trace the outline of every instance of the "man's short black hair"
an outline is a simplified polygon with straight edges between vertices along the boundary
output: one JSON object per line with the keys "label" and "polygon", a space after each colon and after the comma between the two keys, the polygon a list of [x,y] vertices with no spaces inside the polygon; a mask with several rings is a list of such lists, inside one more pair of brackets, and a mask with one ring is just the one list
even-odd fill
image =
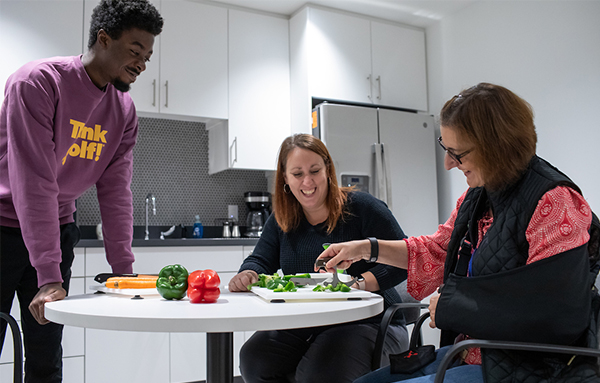
{"label": "man's short black hair", "polygon": [[102,0],[100,4],[94,8],[91,18],[90,32],[88,46],[90,48],[94,45],[97,40],[98,31],[102,29],[113,39],[119,39],[124,31],[135,28],[149,32],[156,36],[161,33],[163,25],[163,19],[155,7],[147,0]]}

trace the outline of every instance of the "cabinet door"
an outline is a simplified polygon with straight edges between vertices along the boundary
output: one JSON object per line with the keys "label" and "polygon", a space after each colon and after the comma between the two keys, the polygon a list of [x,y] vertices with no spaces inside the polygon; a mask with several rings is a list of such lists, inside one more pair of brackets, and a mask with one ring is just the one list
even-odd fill
{"label": "cabinet door", "polygon": [[374,103],[425,111],[427,110],[427,89],[425,43],[425,31],[386,24],[372,21],[371,26],[373,70],[373,91]]}
{"label": "cabinet door", "polygon": [[16,70],[27,62],[48,57],[77,55],[82,53],[82,28],[83,0],[37,0],[33,1],[13,0],[1,0],[0,5],[0,50],[3,54],[0,64],[0,102],[4,96],[4,88],[7,78]]}
{"label": "cabinet door", "polygon": [[[172,383],[181,383],[188,382],[205,381],[206,377],[206,353],[207,349],[206,342],[206,333],[170,333],[170,346],[171,350],[170,357],[170,377]],[[233,376],[240,376],[239,365],[239,352],[246,339],[246,332],[234,332],[233,337]]]}
{"label": "cabinet door", "polygon": [[310,8],[309,13],[308,36],[309,42],[309,92],[312,97],[345,100],[359,102],[371,102],[371,77],[370,22],[368,20],[318,9]]}
{"label": "cabinet door", "polygon": [[[213,246],[191,247],[134,247],[133,250],[136,260],[133,266],[135,272],[141,273],[156,274],[165,266],[171,264],[182,264],[190,272],[201,269],[211,269],[217,271],[219,275],[230,272],[237,272],[243,260],[243,254],[241,246]],[[225,284],[225,280],[221,280],[221,286]]]}
{"label": "cabinet door", "polygon": [[138,383],[153,382],[169,382],[169,333],[134,332],[124,331],[110,331],[85,328],[85,383],[105,383],[109,381]]}
{"label": "cabinet door", "polygon": [[229,14],[229,129],[228,138],[231,156],[230,163],[232,168],[275,170],[278,151],[282,141],[290,134],[290,87],[288,21],[289,20],[230,9]]}
{"label": "cabinet door", "polygon": [[85,382],[85,356],[75,357],[63,358],[63,383],[80,383]]}
{"label": "cabinet door", "polygon": [[227,9],[188,1],[176,0],[162,0],[161,5],[161,14],[165,21],[164,27],[160,39],[160,113],[224,119],[228,117],[227,64]]}

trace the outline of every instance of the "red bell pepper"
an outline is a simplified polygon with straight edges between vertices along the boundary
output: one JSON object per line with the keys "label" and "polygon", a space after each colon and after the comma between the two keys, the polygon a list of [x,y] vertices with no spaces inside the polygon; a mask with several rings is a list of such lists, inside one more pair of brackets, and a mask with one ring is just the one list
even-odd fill
{"label": "red bell pepper", "polygon": [[197,270],[191,273],[188,278],[188,287],[187,294],[191,303],[215,303],[220,295],[220,291],[219,287],[220,283],[220,279],[217,273],[213,270],[208,269],[206,270]]}

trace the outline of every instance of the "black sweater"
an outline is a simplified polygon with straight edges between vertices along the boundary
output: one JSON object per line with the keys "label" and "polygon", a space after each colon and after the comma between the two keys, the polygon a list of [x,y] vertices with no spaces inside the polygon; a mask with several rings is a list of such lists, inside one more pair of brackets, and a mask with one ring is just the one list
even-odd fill
{"label": "black sweater", "polygon": [[[313,226],[304,217],[301,221],[299,227],[287,233],[283,232],[272,215],[268,218],[261,236],[253,252],[243,263],[239,271],[246,270],[252,270],[258,273],[271,274],[280,269],[285,275],[300,273],[314,272],[314,262],[323,250],[322,243],[336,243],[375,237],[379,239],[394,240],[402,239],[406,237],[395,218],[385,204],[369,194],[360,192],[350,192],[347,204],[349,213],[339,220],[331,234],[327,234],[326,225],[322,223]],[[407,278],[406,270],[381,264],[360,261],[353,264],[347,271],[351,276],[357,276],[367,271],[373,273],[377,280],[381,290],[376,292],[384,297],[385,308],[392,304],[401,302],[401,299],[394,287]],[[361,321],[369,323],[379,323],[381,315]],[[397,324],[404,324],[403,319],[398,316],[393,322]]]}

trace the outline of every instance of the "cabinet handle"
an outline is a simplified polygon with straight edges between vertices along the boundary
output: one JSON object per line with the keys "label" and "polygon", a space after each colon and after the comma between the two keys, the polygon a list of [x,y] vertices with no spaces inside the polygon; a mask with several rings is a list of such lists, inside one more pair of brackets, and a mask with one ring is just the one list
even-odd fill
{"label": "cabinet handle", "polygon": [[367,95],[368,99],[372,101],[372,76],[368,74],[367,79],[369,82],[369,90]]}
{"label": "cabinet handle", "polygon": [[[230,167],[234,167],[233,166],[237,161],[237,137],[235,137],[232,144],[230,148],[230,156],[231,160],[230,163]],[[231,154],[231,150],[234,149],[234,153],[233,157]]]}
{"label": "cabinet handle", "polygon": [[378,92],[379,94],[377,98],[379,100],[381,100],[381,80],[379,75],[376,79],[376,81],[378,84]]}
{"label": "cabinet handle", "polygon": [[153,87],[153,98],[152,105],[153,107],[156,106],[156,79],[154,79],[152,83]]}
{"label": "cabinet handle", "polygon": [[165,81],[165,105],[163,106],[168,107],[168,81],[169,80]]}

